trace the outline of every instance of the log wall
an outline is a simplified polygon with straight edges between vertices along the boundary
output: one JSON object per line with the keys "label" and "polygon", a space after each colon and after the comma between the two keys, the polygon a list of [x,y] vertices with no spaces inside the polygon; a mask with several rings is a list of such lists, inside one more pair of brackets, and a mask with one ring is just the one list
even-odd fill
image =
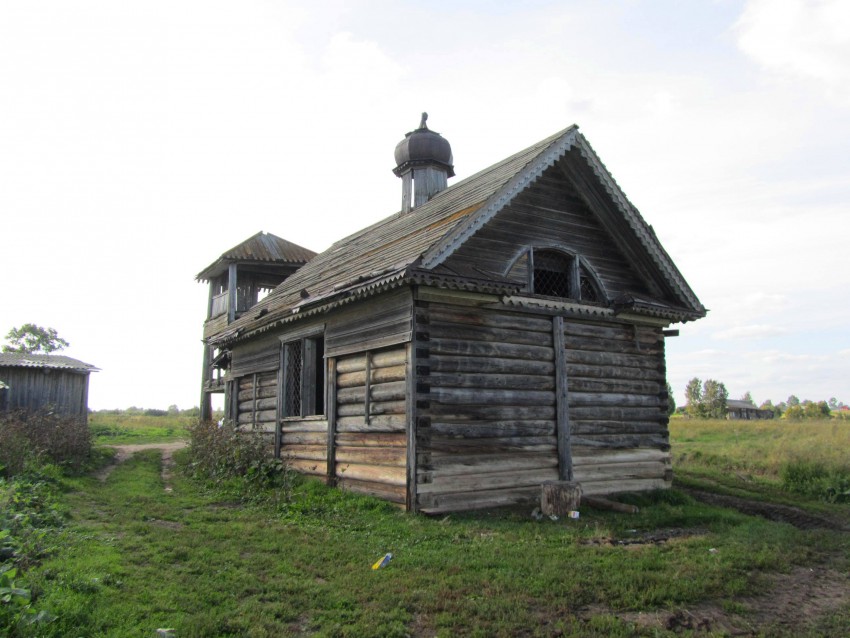
{"label": "log wall", "polygon": [[542,482],[558,479],[556,425],[555,368],[551,318],[431,302],[419,302],[416,311],[417,400],[416,487],[418,509],[430,513],[501,505],[537,498]]}
{"label": "log wall", "polygon": [[406,503],[407,477],[407,436],[406,432],[407,418],[406,382],[407,347],[396,347],[338,357],[335,362],[335,412],[333,446],[333,476],[340,487],[402,504]]}
{"label": "log wall", "polygon": [[567,369],[570,434],[574,479],[582,484],[583,493],[591,495],[669,487],[673,478],[669,451],[664,341],[660,328],[611,323],[601,324],[564,320],[564,340]]}

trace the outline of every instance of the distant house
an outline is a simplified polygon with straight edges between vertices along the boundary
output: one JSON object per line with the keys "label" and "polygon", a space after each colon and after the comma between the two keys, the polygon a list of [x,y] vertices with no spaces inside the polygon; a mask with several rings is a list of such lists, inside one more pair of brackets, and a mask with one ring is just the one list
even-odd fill
{"label": "distant house", "polygon": [[287,458],[291,467],[348,490],[378,496],[413,511],[435,513],[525,502],[539,497],[541,482],[561,479],[581,482],[585,495],[666,488],[672,482],[665,375],[665,339],[678,333],[669,325],[698,319],[707,313],[648,224],[629,201],[576,126],[569,127],[449,187],[454,161],[449,143],[423,121],[396,146],[394,172],[402,181],[401,211],[340,241],[294,270],[265,298],[239,307],[239,262],[230,265],[228,315],[216,299],[226,291],[223,265],[197,278],[214,282],[204,328],[204,392],[224,390],[226,415],[242,428],[265,432],[276,454]]}
{"label": "distant house", "polygon": [[35,410],[43,408],[49,408],[64,416],[80,416],[87,417],[88,408],[87,404],[90,372],[99,370],[95,366],[66,356],[58,355],[15,353],[0,353],[0,410],[6,411],[19,410]]}
{"label": "distant house", "polygon": [[775,418],[773,410],[763,410],[758,408],[753,402],[745,400],[727,400],[727,419],[734,420],[767,419]]}

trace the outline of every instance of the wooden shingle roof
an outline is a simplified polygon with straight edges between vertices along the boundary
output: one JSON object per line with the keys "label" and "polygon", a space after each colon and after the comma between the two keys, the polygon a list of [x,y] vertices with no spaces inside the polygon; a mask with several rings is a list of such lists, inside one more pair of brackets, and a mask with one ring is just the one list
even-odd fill
{"label": "wooden shingle roof", "polygon": [[234,262],[264,264],[283,264],[300,265],[306,263],[315,256],[315,252],[273,234],[261,231],[246,240],[226,251],[196,276],[197,281],[207,281],[227,270],[227,265]]}
{"label": "wooden shingle roof", "polygon": [[694,318],[706,314],[704,309],[656,238],[652,230],[628,200],[575,126],[571,126],[447,188],[425,203],[406,213],[399,212],[335,243],[298,270],[263,300],[212,340],[217,343],[227,343],[296,319],[303,312],[335,301],[342,302],[368,295],[413,276],[438,276],[434,270],[456,249],[572,148],[577,149],[634,233],[629,240],[637,245],[675,292],[680,305]]}

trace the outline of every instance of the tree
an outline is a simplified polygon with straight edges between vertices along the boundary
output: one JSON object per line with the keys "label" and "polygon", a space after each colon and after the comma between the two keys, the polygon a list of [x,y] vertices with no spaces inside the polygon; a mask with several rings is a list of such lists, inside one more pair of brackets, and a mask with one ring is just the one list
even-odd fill
{"label": "tree", "polygon": [[43,353],[49,353],[62,350],[71,344],[59,337],[56,330],[52,328],[43,328],[30,322],[18,328],[12,328],[6,336],[9,344],[2,346],[2,351],[9,353],[24,353],[28,354]]}
{"label": "tree", "polygon": [[707,379],[704,383],[703,395],[704,413],[710,418],[725,418],[727,409],[728,392],[723,383],[712,379]]}
{"label": "tree", "polygon": [[828,405],[831,410],[833,410],[838,409],[839,405],[838,401],[835,397],[831,397],[828,401]]}
{"label": "tree", "polygon": [[690,416],[697,417],[703,417],[702,384],[700,379],[695,377],[690,380],[686,387],[686,411]]}
{"label": "tree", "polygon": [[742,401],[746,401],[755,404],[755,403],[749,390],[748,392],[747,390],[741,398]]}
{"label": "tree", "polygon": [[787,400],[787,404],[789,407],[798,406],[800,405],[800,401],[799,398],[795,395],[790,395]]}

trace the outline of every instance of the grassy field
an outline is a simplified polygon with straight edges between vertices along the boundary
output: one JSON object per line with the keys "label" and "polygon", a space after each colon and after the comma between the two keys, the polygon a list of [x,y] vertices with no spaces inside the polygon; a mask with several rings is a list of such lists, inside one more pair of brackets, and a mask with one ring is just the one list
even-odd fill
{"label": "grassy field", "polygon": [[156,416],[117,414],[112,414],[104,412],[96,412],[89,415],[89,424],[95,443],[100,444],[125,444],[166,442],[186,438],[186,428],[198,417],[180,416]]}
{"label": "grassy field", "polygon": [[[36,609],[55,619],[15,629],[24,636],[152,636],[158,628],[171,628],[176,636],[658,636],[689,635],[850,636],[850,534],[822,529],[810,531],[698,502],[679,489],[625,499],[642,508],[636,516],[582,508],[580,520],[533,522],[526,507],[430,518],[408,515],[383,502],[330,489],[312,481],[297,482],[290,501],[268,491],[252,504],[241,503],[233,492],[208,488],[174,471],[165,490],[160,455],[148,450],[119,465],[104,482],[92,477],[66,479],[62,505],[69,518],[54,555],[26,573]],[[786,498],[805,510],[840,517],[847,507],[784,492],[781,468],[804,451],[818,460],[841,467],[842,459],[832,453],[847,432],[804,423],[776,434],[785,424],[732,424],[725,422],[675,422],[671,429],[679,483],[767,499]],[[388,551],[395,556],[386,568],[372,571],[371,565]]]}
{"label": "grassy field", "polygon": [[669,425],[675,471],[680,478],[703,478],[723,482],[783,488],[786,492],[834,502],[850,502],[850,420],[786,421],[782,420],[744,421],[673,419]]}

